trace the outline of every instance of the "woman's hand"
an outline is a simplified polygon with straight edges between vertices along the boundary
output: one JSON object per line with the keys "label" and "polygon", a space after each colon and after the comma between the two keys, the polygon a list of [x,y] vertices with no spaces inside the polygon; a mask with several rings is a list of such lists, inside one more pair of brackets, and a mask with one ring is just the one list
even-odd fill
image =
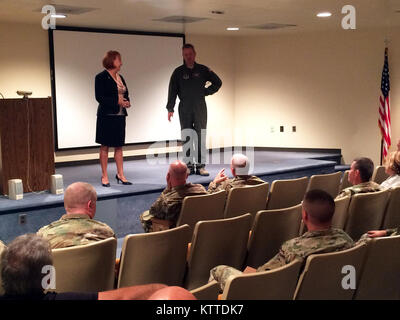
{"label": "woman's hand", "polygon": [[118,103],[121,107],[125,108],[129,108],[131,105],[130,106],[130,101],[126,100],[128,99],[122,98],[120,97],[118,101]]}

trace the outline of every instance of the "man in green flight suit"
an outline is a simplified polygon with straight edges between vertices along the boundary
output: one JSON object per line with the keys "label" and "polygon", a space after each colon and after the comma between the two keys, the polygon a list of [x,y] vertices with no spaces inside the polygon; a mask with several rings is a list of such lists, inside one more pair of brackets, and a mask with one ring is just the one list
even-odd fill
{"label": "man in green flight suit", "polygon": [[[176,98],[178,96],[180,100],[178,111],[180,120],[182,141],[183,143],[183,161],[187,164],[188,168],[189,174],[198,174],[204,176],[210,175],[205,169],[206,143],[207,109],[205,96],[213,94],[218,91],[222,84],[221,79],[212,71],[207,67],[195,62],[196,52],[192,44],[185,44],[182,48],[182,52],[184,64],[176,68],[173,73],[170,80],[167,108],[168,112],[168,118],[169,122],[174,113]],[[210,86],[206,87],[206,82],[211,82]]]}

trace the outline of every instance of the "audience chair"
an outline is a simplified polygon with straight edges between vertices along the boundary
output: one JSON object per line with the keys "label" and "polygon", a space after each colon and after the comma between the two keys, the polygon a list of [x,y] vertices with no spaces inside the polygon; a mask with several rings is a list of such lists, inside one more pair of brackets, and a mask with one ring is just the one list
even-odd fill
{"label": "audience chair", "polygon": [[265,263],[278,253],[281,246],[284,242],[298,236],[301,219],[302,206],[300,204],[293,207],[282,209],[258,211],[252,229],[249,241],[247,260],[245,265],[256,268]]}
{"label": "audience chair", "polygon": [[392,236],[394,237],[374,238],[369,240],[367,246],[367,254],[355,295],[355,299],[366,300],[400,300],[400,236]]}
{"label": "audience chair", "polygon": [[56,272],[56,292],[98,292],[110,290],[114,288],[115,270],[115,264],[117,241],[114,237],[108,239],[85,245],[55,249],[52,250],[53,262]]}
{"label": "audience chair", "polygon": [[349,170],[346,170],[343,174],[343,176],[341,180],[340,188],[340,192],[344,189],[348,188],[349,187],[353,185],[348,181]]}
{"label": "audience chair", "polygon": [[332,219],[332,226],[333,228],[344,229],[348,215],[348,210],[351,199],[351,196],[347,196],[339,199],[335,199],[335,212]]}
{"label": "audience chair", "polygon": [[220,265],[228,265],[240,269],[244,262],[251,223],[251,214],[246,214],[241,216],[227,219],[206,221],[197,222],[194,232],[188,259],[188,267],[185,282],[185,287],[189,290],[200,287],[208,282],[210,271],[213,267]]}
{"label": "audience chair", "polygon": [[266,210],[286,208],[297,205],[302,201],[308,185],[308,177],[304,177],[302,178],[287,180],[276,180],[272,182],[271,189],[268,198],[267,206]]}
{"label": "audience chair", "polygon": [[386,172],[384,166],[376,166],[373,173],[371,180],[379,184],[380,184],[388,178],[389,176]]}
{"label": "audience chair", "polygon": [[389,190],[369,193],[362,193],[353,195],[350,202],[347,221],[345,226],[345,230],[354,241],[358,240],[361,236],[363,234],[370,230],[376,230],[380,228],[383,222],[384,214],[389,195]]}
{"label": "audience chair", "polygon": [[[3,295],[4,293],[3,286],[2,288],[2,284],[1,271],[0,273],[0,295]],[[0,247],[0,258],[1,256],[1,255],[4,249],[1,245]],[[0,261],[0,272],[1,270],[1,259]]]}
{"label": "audience chair", "polygon": [[330,173],[332,174],[313,175],[311,176],[309,181],[307,190],[320,189],[325,191],[331,195],[334,198],[338,195],[342,173],[339,171],[340,172]]}
{"label": "audience chair", "polygon": [[266,209],[266,201],[268,193],[269,188],[269,184],[266,182],[258,185],[241,187],[233,188],[229,191],[225,208],[224,217],[229,218],[235,217],[246,213],[250,213],[253,219],[258,211]]}
{"label": "audience chair", "polygon": [[[294,298],[297,300],[352,300],[358,281],[362,265],[366,252],[366,245],[362,244],[347,250],[329,253],[311,255],[307,258],[304,270],[301,275],[298,282]],[[349,271],[343,266],[351,266],[355,268]],[[353,282],[347,280],[346,276],[350,279],[354,276]]]}
{"label": "audience chair", "polygon": [[172,286],[182,286],[186,264],[187,247],[190,240],[190,229],[188,225],[184,225],[179,227],[168,230],[150,233],[129,235],[125,237],[122,248],[121,257],[120,268],[118,280],[118,288],[151,283],[161,283]]}
{"label": "audience chair", "polygon": [[396,187],[398,188],[391,189],[389,198],[385,213],[383,224],[381,229],[395,228],[400,227],[400,187]]}
{"label": "audience chair", "polygon": [[296,260],[282,267],[267,271],[251,273],[244,273],[227,281],[222,295],[221,300],[291,300],[294,294],[300,270],[302,264],[300,260]]}
{"label": "audience chair", "polygon": [[176,226],[187,224],[190,229],[190,235],[192,236],[195,226],[198,221],[215,220],[224,218],[224,209],[226,197],[226,193],[225,189],[220,191],[212,194],[192,196],[188,196],[184,198],[179,218]]}
{"label": "audience chair", "polygon": [[197,300],[218,300],[218,296],[220,291],[220,287],[217,281],[213,281],[208,283],[207,284],[195,289],[191,290],[190,292],[195,296]]}

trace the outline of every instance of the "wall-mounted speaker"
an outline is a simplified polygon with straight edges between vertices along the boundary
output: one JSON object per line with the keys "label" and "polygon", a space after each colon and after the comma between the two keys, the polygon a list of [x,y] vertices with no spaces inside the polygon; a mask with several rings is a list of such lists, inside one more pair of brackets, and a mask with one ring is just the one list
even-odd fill
{"label": "wall-mounted speaker", "polygon": [[8,180],[8,186],[9,194],[8,196],[10,200],[19,200],[23,199],[23,184],[21,179],[12,179]]}
{"label": "wall-mounted speaker", "polygon": [[60,174],[53,174],[55,175],[51,175],[50,179],[51,179],[50,183],[51,187],[51,193],[54,194],[63,194],[64,190],[63,180],[63,176]]}

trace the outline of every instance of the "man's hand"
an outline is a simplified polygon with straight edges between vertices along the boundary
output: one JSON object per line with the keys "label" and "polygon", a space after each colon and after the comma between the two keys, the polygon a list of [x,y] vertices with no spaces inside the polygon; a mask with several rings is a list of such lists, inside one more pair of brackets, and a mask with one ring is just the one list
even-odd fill
{"label": "man's hand", "polygon": [[122,107],[127,108],[129,108],[131,105],[129,100],[124,99],[123,102]]}
{"label": "man's hand", "polygon": [[173,116],[174,112],[168,112],[168,121],[171,121],[171,119]]}
{"label": "man's hand", "polygon": [[217,184],[218,184],[224,181],[228,178],[225,174],[225,172],[224,174],[225,168],[221,169],[214,179],[213,181]]}
{"label": "man's hand", "polygon": [[368,236],[368,237],[372,238],[379,237],[383,237],[387,235],[386,232],[386,230],[372,230],[367,232]]}
{"label": "man's hand", "polygon": [[243,273],[247,274],[248,273],[254,273],[258,271],[256,269],[249,266],[247,266],[243,272]]}

